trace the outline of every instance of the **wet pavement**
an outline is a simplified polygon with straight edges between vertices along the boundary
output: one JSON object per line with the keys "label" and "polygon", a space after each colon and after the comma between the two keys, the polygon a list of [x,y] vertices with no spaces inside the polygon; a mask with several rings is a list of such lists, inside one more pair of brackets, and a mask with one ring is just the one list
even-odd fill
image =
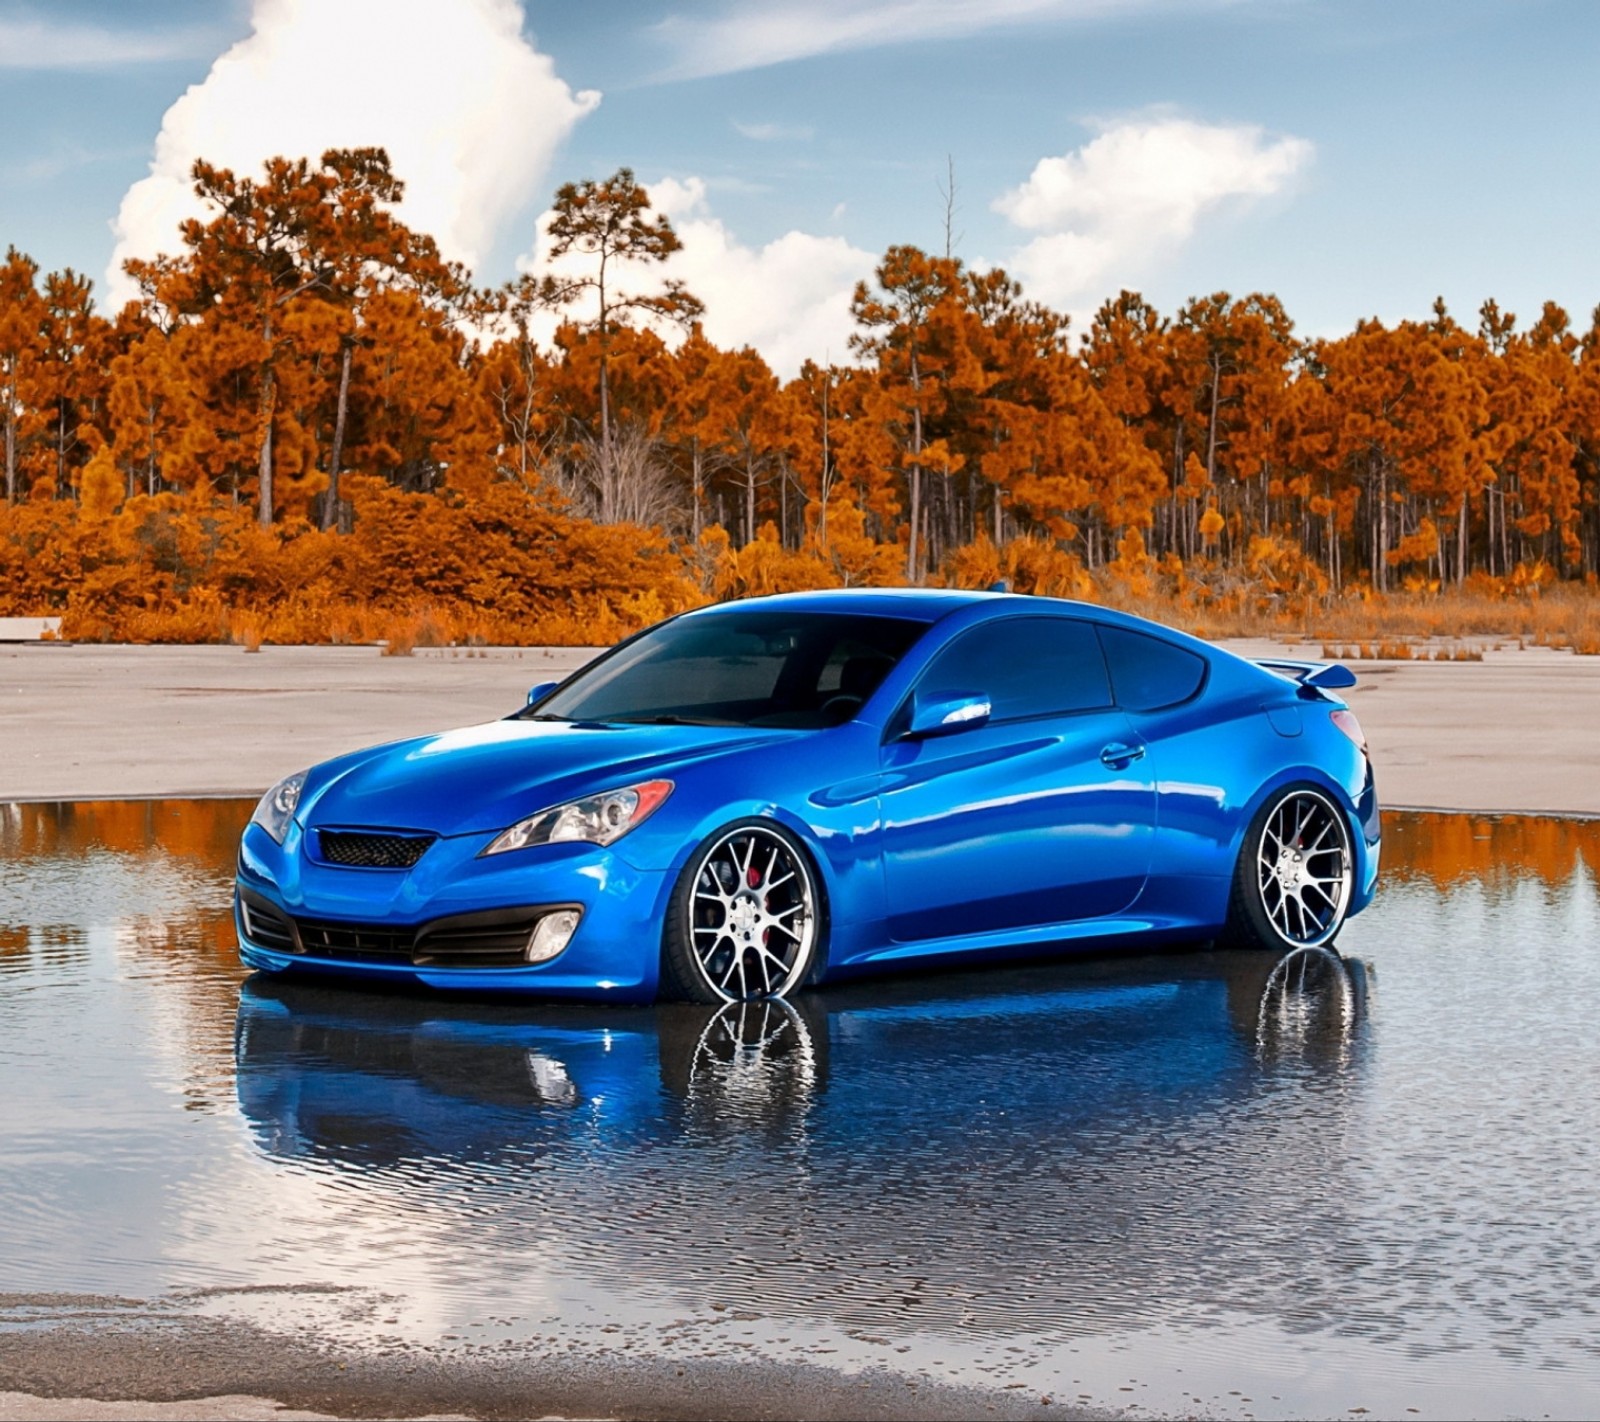
{"label": "wet pavement", "polygon": [[196,1356],[211,1362],[189,1389],[291,1396],[301,1376],[346,1410],[550,1411],[674,1415],[964,1415],[1061,1415],[1074,1409],[1208,1416],[1591,1416],[1600,1410],[1600,1091],[1600,822],[1410,814],[1388,820],[1381,898],[1342,935],[1342,956],[1187,952],[878,980],[745,1010],[560,1008],[310,987],[246,977],[235,958],[229,909],[231,854],[248,802],[170,801],[0,807],[0,1389],[169,1397]]}

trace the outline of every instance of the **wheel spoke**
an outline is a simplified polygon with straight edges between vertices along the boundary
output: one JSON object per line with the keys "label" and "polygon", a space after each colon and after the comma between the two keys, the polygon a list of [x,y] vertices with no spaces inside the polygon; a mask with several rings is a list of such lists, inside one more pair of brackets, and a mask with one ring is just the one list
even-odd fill
{"label": "wheel spoke", "polygon": [[1304,894],[1308,891],[1314,892],[1323,899],[1329,909],[1337,909],[1337,898],[1328,892],[1326,888],[1315,882],[1309,882],[1302,888],[1302,902],[1304,902]]}
{"label": "wheel spoke", "polygon": [[767,944],[758,945],[758,951],[761,956],[776,965],[779,971],[781,981],[782,976],[786,975],[791,965],[778,954],[772,951]]}
{"label": "wheel spoke", "polygon": [[1294,834],[1294,843],[1297,848],[1303,844],[1305,827],[1310,821],[1315,809],[1314,804],[1307,804],[1297,816]]}

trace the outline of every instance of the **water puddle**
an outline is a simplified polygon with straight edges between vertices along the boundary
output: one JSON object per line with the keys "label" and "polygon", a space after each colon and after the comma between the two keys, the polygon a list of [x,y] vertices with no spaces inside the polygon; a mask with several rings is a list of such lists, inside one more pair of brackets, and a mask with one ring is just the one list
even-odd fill
{"label": "water puddle", "polygon": [[235,960],[228,900],[233,851],[247,802],[0,806],[0,1333],[88,1312],[146,1307],[315,1336],[354,1349],[501,1359],[520,1352],[818,1363],[1138,1412],[1211,1415],[1584,1416],[1600,1410],[1600,1213],[1591,1206],[1600,1159],[1599,823],[1396,814],[1387,822],[1385,891],[1330,955],[1166,954],[884,980],[745,1009],[590,1009],[404,996],[249,979]]}

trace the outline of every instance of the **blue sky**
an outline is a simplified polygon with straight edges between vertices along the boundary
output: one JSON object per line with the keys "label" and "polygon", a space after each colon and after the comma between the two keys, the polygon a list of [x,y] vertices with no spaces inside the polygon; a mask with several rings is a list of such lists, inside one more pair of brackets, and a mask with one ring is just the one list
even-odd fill
{"label": "blue sky", "polygon": [[713,338],[754,341],[785,367],[815,344],[842,358],[848,285],[893,241],[943,247],[946,160],[955,165],[957,254],[1022,273],[1031,290],[1080,317],[1123,285],[1136,287],[1168,312],[1196,292],[1273,290],[1307,334],[1341,332],[1361,316],[1418,317],[1441,292],[1464,319],[1489,295],[1527,319],[1555,298],[1585,327],[1600,296],[1600,101],[1600,6],[1585,0],[1020,0],[555,0],[0,0],[0,235],[50,268],[70,264],[103,281],[113,255],[158,244],[192,149],[242,166],[251,152],[361,140],[389,145],[425,220],[488,281],[538,263],[536,223],[559,182],[632,166],[692,238],[683,273],[708,301]]}

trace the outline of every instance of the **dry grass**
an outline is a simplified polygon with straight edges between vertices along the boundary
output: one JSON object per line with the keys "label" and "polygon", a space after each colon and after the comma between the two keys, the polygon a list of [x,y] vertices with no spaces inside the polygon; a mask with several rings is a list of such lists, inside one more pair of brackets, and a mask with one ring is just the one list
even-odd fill
{"label": "dry grass", "polygon": [[230,639],[242,647],[246,653],[260,653],[265,633],[265,619],[257,612],[251,609],[237,609],[230,612],[227,617],[227,626]]}
{"label": "dry grass", "polygon": [[1566,585],[1497,595],[1489,591],[1391,594],[1385,597],[1355,594],[1283,607],[1266,598],[1239,599],[1237,606],[1195,605],[1182,598],[1104,596],[1102,601],[1206,637],[1298,641],[1343,649],[1345,657],[1481,661],[1481,646],[1463,644],[1484,642],[1569,649],[1581,655],[1600,655],[1600,592],[1585,585]]}
{"label": "dry grass", "polygon": [[1483,648],[1464,644],[1431,647],[1424,643],[1411,643],[1389,640],[1377,643],[1322,643],[1321,654],[1324,659],[1343,661],[1360,660],[1413,660],[1443,662],[1482,662]]}
{"label": "dry grass", "polygon": [[410,656],[416,648],[439,648],[453,645],[457,640],[457,625],[456,620],[432,607],[426,607],[419,611],[403,614],[390,618],[385,629],[386,635],[380,639],[384,656]]}

